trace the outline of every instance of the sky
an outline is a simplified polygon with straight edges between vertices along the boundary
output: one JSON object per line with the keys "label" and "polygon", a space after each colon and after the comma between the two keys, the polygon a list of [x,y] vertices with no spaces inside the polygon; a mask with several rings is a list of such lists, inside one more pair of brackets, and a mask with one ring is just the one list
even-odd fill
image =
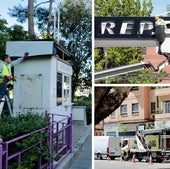
{"label": "sky", "polygon": [[[11,8],[12,9],[15,5],[17,6],[19,4],[24,4],[26,1],[25,2],[21,0],[7,0],[4,2],[1,0],[0,9],[0,16],[1,14],[0,18],[2,18],[6,19],[10,27],[11,26],[15,24],[18,24],[15,18],[11,18],[8,13],[10,11],[7,9]],[[27,5],[22,5],[25,6]]]}
{"label": "sky", "polygon": [[[153,6],[154,7],[153,11],[151,15],[154,16],[167,12],[167,4],[169,4],[170,6],[170,0],[152,0]],[[166,16],[165,14],[164,16]]]}
{"label": "sky", "polygon": [[[0,16],[1,14],[0,18],[3,18],[7,20],[9,26],[11,26],[15,24],[19,24],[16,20],[16,18],[11,18],[8,13],[8,9],[11,8],[11,10],[14,6],[14,5],[18,6],[18,4],[22,4],[23,6],[27,6],[27,1],[25,0],[6,0],[4,3],[3,0],[1,0],[0,9]],[[159,14],[167,12],[167,4],[170,4],[170,0],[152,0],[153,5],[154,7],[153,11],[152,16],[159,15]],[[47,0],[37,0],[37,3],[43,2]],[[27,27],[27,24],[22,25],[25,27]]]}
{"label": "sky", "polygon": [[[6,0],[4,3],[3,0],[1,0],[0,5],[0,16],[1,14],[0,18],[2,19],[3,18],[7,20],[9,26],[11,26],[15,24],[21,24],[15,20],[17,19],[13,17],[10,17],[8,13],[9,13],[9,8],[13,9],[14,6],[18,6],[20,4],[25,7],[26,5],[27,7],[27,2],[29,1],[25,0]],[[38,1],[36,1],[38,5],[39,3],[47,1],[48,0],[37,0]],[[21,26],[27,27],[27,23],[26,23]]]}

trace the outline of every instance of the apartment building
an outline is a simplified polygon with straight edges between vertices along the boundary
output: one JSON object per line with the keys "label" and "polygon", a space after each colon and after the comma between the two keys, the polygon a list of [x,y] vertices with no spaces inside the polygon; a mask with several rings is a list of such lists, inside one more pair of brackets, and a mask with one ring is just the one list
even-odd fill
{"label": "apartment building", "polygon": [[104,135],[110,135],[114,136],[123,135],[124,132],[128,133],[128,135],[134,135],[136,131],[137,131],[149,128],[157,128],[170,127],[170,85],[168,88],[167,86],[163,87],[156,87],[142,86],[140,87],[133,87],[127,98],[122,102],[121,106],[105,119],[104,120]]}
{"label": "apartment building", "polygon": [[103,121],[99,121],[101,122],[96,125],[95,126],[94,135],[97,136],[104,136],[104,120],[101,120]]}
{"label": "apartment building", "polygon": [[155,69],[159,69],[158,68],[163,71],[167,73],[167,76],[162,79],[160,83],[163,84],[170,84],[170,65],[167,60],[167,58],[163,55],[159,55],[157,52],[157,48],[155,47],[148,47],[144,49],[143,54],[144,58],[143,61],[148,62],[150,62],[153,66]]}

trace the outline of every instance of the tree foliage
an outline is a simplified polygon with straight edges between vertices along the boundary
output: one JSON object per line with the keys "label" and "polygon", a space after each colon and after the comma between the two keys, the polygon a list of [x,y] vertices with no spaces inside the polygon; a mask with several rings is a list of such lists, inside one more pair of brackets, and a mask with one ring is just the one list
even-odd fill
{"label": "tree foliage", "polygon": [[113,77],[100,80],[96,80],[96,83],[105,83],[107,81],[108,84],[114,84],[112,83],[117,84],[117,83],[121,84],[125,84],[129,83],[134,84],[154,84],[159,83],[163,80],[167,78],[166,77],[169,75],[167,73],[163,71],[157,72],[153,72],[149,70],[145,70],[147,69],[139,71],[129,73],[122,75]]}
{"label": "tree foliage", "polygon": [[123,48],[116,47],[114,48],[108,48],[106,49],[107,55],[105,53],[103,48],[96,48],[95,51],[95,70],[98,71],[105,69],[116,67],[123,65],[131,64],[139,62],[142,60],[142,56],[141,51],[142,53],[142,48],[127,48],[129,47]]}
{"label": "tree foliage", "polygon": [[153,9],[152,2],[151,0],[115,0],[95,0],[95,16],[150,16],[151,13]]}
{"label": "tree foliage", "polygon": [[10,38],[8,33],[9,29],[7,26],[7,21],[4,19],[0,19],[0,54],[1,56],[4,52],[5,54],[6,44],[7,40],[9,40],[9,38]]}
{"label": "tree foliage", "polygon": [[[91,74],[91,53],[92,55],[91,49],[92,51],[91,37],[92,33],[91,28],[91,20],[92,22],[91,15],[91,9],[90,2],[82,0],[75,0],[73,1],[65,0],[65,3],[63,4],[63,8],[61,8],[61,30],[62,36],[63,38],[68,40],[68,44],[67,49],[71,52],[73,57],[72,57],[71,61],[73,66],[73,84],[72,89],[74,94],[75,91],[77,86],[80,86],[84,84],[90,86],[91,86]],[[80,77],[84,76],[84,78]]]}
{"label": "tree foliage", "polygon": [[28,35],[27,31],[25,31],[23,27],[19,25],[14,25],[10,27],[7,26],[8,23],[7,22],[5,19],[0,19],[0,56],[4,54],[5,52],[6,54],[6,42],[10,40],[23,40],[28,39]]}
{"label": "tree foliage", "polygon": [[16,40],[14,41],[19,40],[25,40],[29,39],[28,32],[24,30],[24,28],[22,26],[18,25],[15,25],[11,26],[9,30],[10,40]]}

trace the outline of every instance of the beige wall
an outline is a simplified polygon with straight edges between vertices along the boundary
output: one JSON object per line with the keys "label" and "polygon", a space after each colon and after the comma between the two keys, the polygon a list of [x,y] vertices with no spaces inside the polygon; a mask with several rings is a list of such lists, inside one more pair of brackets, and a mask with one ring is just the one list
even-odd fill
{"label": "beige wall", "polygon": [[[120,115],[120,107],[111,115],[110,115],[102,121],[99,125],[95,126],[95,135],[103,134],[106,135],[108,131],[109,132],[114,131],[118,132],[119,128],[119,124],[121,123],[128,127],[128,131],[136,131],[139,125],[145,125],[146,129],[156,123],[155,127],[163,126],[168,125],[169,128],[170,126],[170,112],[167,114],[163,114],[161,113],[163,108],[163,102],[166,101],[170,100],[170,85],[168,88],[158,87],[152,88],[147,86],[143,87],[144,86],[140,87],[139,86],[139,90],[135,90],[130,92],[127,98],[123,101],[122,105],[127,103],[127,114],[125,115]],[[132,113],[132,103],[139,103],[139,113],[133,114]],[[157,114],[152,114],[151,111],[151,102],[154,102],[156,106],[156,110],[161,110],[160,113],[162,114],[155,113]],[[155,122],[153,122],[153,116],[155,116]]]}
{"label": "beige wall", "polygon": [[[135,90],[129,93],[128,97],[124,100],[122,104],[127,104],[127,114],[125,115],[120,115],[120,108],[117,109],[114,116],[108,116],[104,121],[104,123],[114,123],[118,122],[123,123],[145,122],[149,122],[153,118],[153,114],[151,114],[151,102],[155,102],[156,104],[157,109],[162,109],[162,101],[170,100],[170,88],[161,88],[156,87],[156,89],[152,89],[149,87],[139,87],[139,90]],[[132,113],[132,103],[139,103],[139,113],[133,114]],[[155,118],[159,118],[170,117],[170,114],[165,114],[157,115],[156,113]]]}
{"label": "beige wall", "polygon": [[97,136],[103,136],[104,134],[104,121],[101,121],[99,124],[95,125],[94,135]]}

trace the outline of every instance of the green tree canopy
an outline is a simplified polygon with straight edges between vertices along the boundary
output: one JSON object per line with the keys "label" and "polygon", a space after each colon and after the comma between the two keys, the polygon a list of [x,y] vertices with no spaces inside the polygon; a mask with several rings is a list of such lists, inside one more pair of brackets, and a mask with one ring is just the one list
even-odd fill
{"label": "green tree canopy", "polygon": [[9,39],[10,37],[8,33],[9,29],[7,26],[7,21],[4,19],[0,19],[0,55],[4,54],[6,50],[6,43]]}
{"label": "green tree canopy", "polygon": [[102,0],[95,0],[95,16],[150,16],[150,13],[151,15],[153,9],[152,2],[151,0],[142,0],[144,1],[138,0]]}
{"label": "green tree canopy", "polygon": [[24,28],[22,26],[18,25],[14,25],[12,26],[11,26],[9,30],[10,40],[24,40],[29,39],[28,32],[24,30]]}
{"label": "green tree canopy", "polygon": [[0,56],[5,53],[6,53],[6,42],[10,40],[23,40],[28,39],[28,35],[27,31],[25,31],[23,27],[19,25],[14,25],[10,27],[7,26],[8,24],[6,20],[4,19],[0,19]]}
{"label": "green tree canopy", "polygon": [[91,86],[91,65],[92,45],[91,38],[92,32],[91,28],[92,26],[91,22],[92,20],[91,15],[92,17],[91,8],[91,3],[90,1],[78,0],[74,0],[74,3],[73,1],[65,0],[65,2],[63,6],[63,8],[61,8],[61,28],[62,38],[67,39],[68,43],[67,49],[71,52],[73,57],[72,57],[71,61],[73,66],[73,86],[72,84],[73,95],[76,90],[77,86],[80,86],[84,84],[84,85]]}

